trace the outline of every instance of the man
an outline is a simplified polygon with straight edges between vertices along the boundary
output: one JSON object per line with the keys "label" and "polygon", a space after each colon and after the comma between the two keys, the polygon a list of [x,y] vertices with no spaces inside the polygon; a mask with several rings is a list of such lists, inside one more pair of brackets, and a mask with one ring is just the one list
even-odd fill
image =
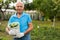
{"label": "man", "polygon": [[[23,35],[25,36],[23,36],[19,38],[14,38],[14,40],[31,40],[30,37],[30,32],[33,28],[32,21],[29,14],[27,14],[23,12],[24,8],[24,4],[21,2],[17,2],[15,6],[15,8],[17,12],[17,13],[11,16],[9,20],[8,24],[14,22],[19,22],[20,24],[20,32],[25,34]],[[7,26],[6,31],[9,32],[10,30],[9,26],[8,28]]]}

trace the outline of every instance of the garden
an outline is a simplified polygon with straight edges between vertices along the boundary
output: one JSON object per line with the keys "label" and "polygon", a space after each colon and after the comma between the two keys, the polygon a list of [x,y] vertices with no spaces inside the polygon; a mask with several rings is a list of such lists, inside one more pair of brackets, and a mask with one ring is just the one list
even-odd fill
{"label": "garden", "polygon": [[[60,40],[60,21],[56,21],[55,25],[56,26],[52,27],[52,22],[48,21],[44,21],[44,22],[36,20],[31,21],[33,22],[33,26],[34,26],[33,30],[31,32],[31,39],[34,40]],[[13,37],[7,34],[5,30],[5,29],[7,26],[8,21],[1,21],[0,28],[0,40],[12,40],[13,38]]]}

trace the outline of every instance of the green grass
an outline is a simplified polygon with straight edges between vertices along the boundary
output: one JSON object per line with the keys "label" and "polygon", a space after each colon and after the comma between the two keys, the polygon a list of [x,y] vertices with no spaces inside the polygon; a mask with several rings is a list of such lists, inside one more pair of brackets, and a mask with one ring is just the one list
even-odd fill
{"label": "green grass", "polygon": [[0,33],[0,40],[2,37],[2,40],[12,40],[12,37],[5,32],[5,28],[7,27],[7,23],[9,22],[6,21],[1,21],[0,30],[1,30]]}
{"label": "green grass", "polygon": [[[31,32],[31,39],[34,40],[60,40],[60,21],[58,21],[55,23],[55,27],[52,27],[52,22],[48,21],[43,21],[45,22],[34,20],[33,19],[33,24],[34,28]],[[9,22],[6,21],[1,21],[2,24],[0,26],[0,39],[5,40],[12,40],[13,39],[12,36],[8,35],[5,31],[6,26],[7,28],[7,23]],[[39,29],[38,27],[39,25]]]}
{"label": "green grass", "polygon": [[[33,40],[38,40],[36,39],[41,40],[60,40],[60,22],[56,21],[58,22],[56,22],[54,27],[52,27],[52,22],[47,21],[41,22],[43,21],[38,21],[34,20],[33,22],[34,28],[32,32],[31,33],[32,37],[31,35],[32,39]],[[39,29],[38,27],[39,25]]]}
{"label": "green grass", "polygon": [[[47,26],[48,27],[52,27],[52,24],[54,24],[50,21],[46,21],[42,22],[42,21],[33,20],[34,27],[37,26],[35,27],[39,26],[42,27]],[[55,24],[55,26],[53,27],[58,27],[59,29],[60,25],[60,21],[56,21]]]}

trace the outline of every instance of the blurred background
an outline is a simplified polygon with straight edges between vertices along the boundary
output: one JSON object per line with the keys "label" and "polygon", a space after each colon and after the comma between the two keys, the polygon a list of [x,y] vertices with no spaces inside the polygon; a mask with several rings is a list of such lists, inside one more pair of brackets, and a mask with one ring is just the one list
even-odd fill
{"label": "blurred background", "polygon": [[13,37],[9,35],[5,32],[5,27],[6,29],[8,21],[10,17],[10,16],[16,13],[15,9],[14,5],[15,7],[15,3],[20,1],[24,3],[25,8],[24,12],[28,13],[29,15],[30,13],[30,17],[31,16],[34,28],[31,32],[31,39],[34,40],[60,40],[60,0],[0,0],[0,40],[13,40]]}

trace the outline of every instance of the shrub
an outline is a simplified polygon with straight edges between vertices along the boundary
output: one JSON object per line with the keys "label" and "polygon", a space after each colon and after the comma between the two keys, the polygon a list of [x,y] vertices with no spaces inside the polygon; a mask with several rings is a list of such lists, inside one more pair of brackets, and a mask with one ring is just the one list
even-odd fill
{"label": "shrub", "polygon": [[32,31],[31,36],[32,40],[60,40],[60,30],[59,32],[60,29],[55,27],[41,27],[39,28],[40,29],[36,28]]}
{"label": "shrub", "polygon": [[9,19],[12,14],[6,14],[4,19],[7,20]]}

